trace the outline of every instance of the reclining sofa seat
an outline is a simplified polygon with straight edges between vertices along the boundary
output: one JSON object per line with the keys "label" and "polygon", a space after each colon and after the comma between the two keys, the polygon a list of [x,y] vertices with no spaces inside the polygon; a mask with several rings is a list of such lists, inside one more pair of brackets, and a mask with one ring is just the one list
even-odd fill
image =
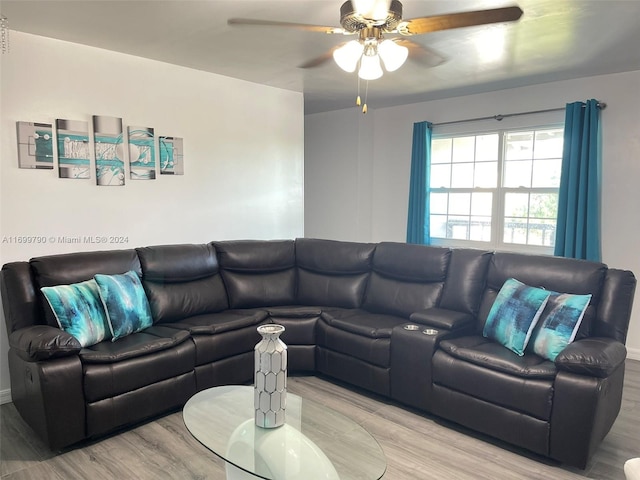
{"label": "reclining sofa seat", "polygon": [[[375,367],[356,360],[364,355],[363,351],[370,351],[374,357],[379,354],[379,345],[374,341],[357,342],[362,337],[355,337],[353,343],[345,342],[343,338],[332,337],[332,332],[336,331],[336,326],[329,326],[333,319],[349,312],[356,314],[362,304],[370,273],[370,269],[375,245],[366,243],[351,243],[312,239],[297,239],[296,244],[296,257],[298,269],[298,282],[297,299],[299,303],[317,306],[321,313],[316,329],[316,370],[339,379],[357,378],[356,385],[375,388],[374,373]],[[349,320],[358,328],[356,316]],[[337,326],[337,332],[343,332],[342,328]]]}
{"label": "reclining sofa seat", "polygon": [[[135,249],[47,256],[34,259],[29,264],[19,262],[5,266],[3,273],[15,278],[3,281],[3,296],[6,301],[24,306],[20,312],[22,328],[13,324],[15,334],[10,339],[9,363],[14,404],[24,418],[48,444],[55,447],[66,446],[86,438],[101,435],[121,427],[183,405],[196,391],[194,370],[195,347],[187,332],[155,325],[141,332],[130,335],[117,342],[105,341],[84,349],[74,337],[59,329],[52,312],[39,287],[76,283],[93,278],[95,273],[117,274],[132,270],[140,273],[140,265]],[[13,311],[7,318],[16,318]]]}
{"label": "reclining sofa seat", "polygon": [[[288,347],[288,370],[292,372],[315,371],[315,326],[321,312],[318,308],[297,305],[296,297],[297,285],[296,252],[296,242],[292,240],[278,240],[266,241],[245,240],[214,242],[219,258],[222,276],[228,295],[230,307],[239,311],[249,313],[255,312],[264,316],[262,323],[280,323],[286,328],[281,337]],[[249,351],[252,359],[253,349],[260,337],[254,330]],[[249,375],[244,381],[253,379],[253,359],[248,364],[250,368]]]}
{"label": "reclining sofa seat", "polygon": [[[611,427],[620,409],[626,351],[624,345],[628,323],[622,320],[629,316],[630,303],[612,301],[613,290],[623,297],[632,297],[636,281],[631,273],[608,268],[603,264],[570,259],[497,252],[492,255],[474,334],[443,340],[432,358],[433,382],[432,411],[437,415],[551,458],[584,468],[590,456]],[[516,278],[526,284],[557,292],[592,295],[576,338],[556,359],[555,363],[540,357],[528,349],[522,357],[481,335],[490,310],[502,285],[508,278]]]}
{"label": "reclining sofa seat", "polygon": [[263,311],[243,311],[229,308],[229,301],[220,271],[216,249],[212,244],[199,245],[168,245],[137,248],[142,270],[142,282],[150,304],[154,323],[189,333],[195,346],[195,375],[197,391],[217,385],[246,382],[253,377],[252,350],[259,337],[255,327],[266,320],[267,314]]}
{"label": "reclining sofa seat", "polygon": [[[299,240],[299,244],[321,248],[313,262],[299,245],[297,252],[301,274],[300,285],[304,282],[303,273],[308,269],[325,283],[314,291],[327,292],[342,292],[342,297],[326,295],[322,298],[303,296],[302,300],[320,302],[324,305],[317,332],[318,356],[317,370],[322,373],[386,396],[390,396],[411,406],[426,407],[430,393],[430,359],[435,343],[429,345],[403,340],[405,333],[403,329],[411,321],[440,327],[447,331],[463,328],[473,320],[472,312],[477,309],[489,252],[465,250],[454,252],[447,248],[431,247],[385,242],[376,245],[308,240]],[[447,293],[447,272],[454,256],[456,265],[461,268],[460,275],[455,275]],[[444,302],[448,309],[437,308]],[[423,359],[420,368],[412,368]]]}

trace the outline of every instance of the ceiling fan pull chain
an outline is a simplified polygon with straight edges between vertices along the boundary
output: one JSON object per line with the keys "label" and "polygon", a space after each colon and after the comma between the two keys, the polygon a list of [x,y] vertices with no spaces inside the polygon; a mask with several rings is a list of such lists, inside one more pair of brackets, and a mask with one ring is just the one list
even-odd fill
{"label": "ceiling fan pull chain", "polygon": [[365,114],[367,113],[368,109],[367,105],[368,91],[369,82],[367,79],[366,83],[365,94],[365,99],[364,104],[362,109],[362,113]]}
{"label": "ceiling fan pull chain", "polygon": [[[358,76],[356,76],[357,80],[357,91],[356,106],[361,106],[360,86],[360,77]],[[360,65],[361,60],[359,60],[358,62]]]}

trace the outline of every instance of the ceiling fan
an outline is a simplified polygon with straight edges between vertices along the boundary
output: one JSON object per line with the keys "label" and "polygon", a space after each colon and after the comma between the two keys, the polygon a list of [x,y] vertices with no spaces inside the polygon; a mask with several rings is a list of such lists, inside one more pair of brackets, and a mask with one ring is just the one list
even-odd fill
{"label": "ceiling fan", "polygon": [[[403,6],[399,0],[348,0],[340,8],[340,27],[336,27],[254,19],[234,18],[228,20],[229,25],[274,26],[328,34],[357,35],[357,40],[353,40],[337,46],[323,55],[305,63],[300,67],[307,68],[316,67],[333,58],[341,69],[353,73],[357,68],[359,78],[366,80],[374,80],[383,76],[382,63],[387,71],[394,71],[401,67],[411,52],[414,57],[439,56],[418,43],[402,38],[385,39],[384,34],[394,34],[404,37],[457,28],[516,21],[524,12],[517,6],[447,14],[421,17],[406,20],[402,19]],[[437,65],[445,60],[440,57]],[[366,101],[362,112],[367,110]],[[360,105],[359,94],[356,104]]]}

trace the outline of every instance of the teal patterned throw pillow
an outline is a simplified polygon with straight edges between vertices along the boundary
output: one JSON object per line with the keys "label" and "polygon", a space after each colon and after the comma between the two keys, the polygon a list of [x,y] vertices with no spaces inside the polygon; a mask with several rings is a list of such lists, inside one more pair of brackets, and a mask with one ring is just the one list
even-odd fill
{"label": "teal patterned throw pillow", "polygon": [[94,278],[98,285],[100,297],[107,315],[108,324],[111,331],[113,341],[149,327],[153,324],[149,303],[142,285],[138,276],[133,270],[124,274],[111,275],[96,274]]}
{"label": "teal patterned throw pillow", "polygon": [[483,331],[483,336],[495,340],[520,356],[524,356],[524,351],[534,328],[548,300],[550,293],[544,289],[528,286],[511,277],[503,285],[497,296],[487,318]]}
{"label": "teal patterned throw pillow", "polygon": [[538,355],[549,360],[554,361],[558,354],[570,343],[574,340],[592,296],[590,294],[584,295],[579,295],[551,292],[548,302],[543,312],[538,325],[532,335],[533,351]]}
{"label": "teal patterned throw pillow", "polygon": [[98,343],[110,337],[105,311],[99,296],[98,287],[94,279],[86,281],[74,284],[48,287],[42,287],[41,290],[54,313],[56,319],[60,328],[75,337],[84,348]]}

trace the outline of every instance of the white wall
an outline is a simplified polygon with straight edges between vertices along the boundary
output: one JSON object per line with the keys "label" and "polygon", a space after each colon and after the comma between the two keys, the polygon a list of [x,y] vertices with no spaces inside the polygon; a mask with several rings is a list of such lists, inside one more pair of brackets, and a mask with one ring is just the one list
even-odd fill
{"label": "white wall", "polygon": [[[370,108],[367,122],[357,121],[358,108],[305,116],[305,236],[364,241],[405,241],[413,122],[427,120],[435,123],[502,114],[561,107],[570,102],[595,98],[609,105],[602,112],[602,152],[603,156],[602,225],[603,261],[613,267],[629,269],[640,277],[640,258],[637,247],[640,237],[640,217],[636,211],[640,200],[640,115],[640,71],[635,71],[545,84],[376,110]],[[640,359],[640,308],[636,304],[632,317],[627,344],[631,358]],[[362,214],[360,206],[351,199],[367,196],[372,206],[368,217]],[[323,203],[328,193],[341,197],[342,202],[325,202],[321,216],[309,206]],[[360,170],[353,166],[360,151],[373,152],[370,163],[359,162]],[[354,135],[353,124],[371,129],[369,134]],[[357,138],[373,139],[373,143],[353,145]],[[359,230],[337,228],[360,223]],[[334,190],[331,185],[352,189],[347,192]],[[328,158],[331,169],[323,170]],[[369,106],[375,106],[375,99],[370,97]],[[508,125],[508,120],[503,120],[500,126]],[[349,152],[344,151],[344,145],[349,145]]]}
{"label": "white wall", "polygon": [[[126,55],[11,31],[11,52],[1,57],[0,214],[0,264],[46,254],[173,243],[204,243],[215,239],[272,238],[294,238],[303,234],[303,98],[301,94]],[[157,134],[184,137],[185,176],[163,176],[151,181],[128,181],[124,187],[97,187],[94,176],[89,180],[58,179],[56,170],[30,170],[17,168],[16,121],[55,123],[55,118],[89,120],[93,114],[122,117],[124,125],[154,127]],[[126,244],[61,244],[57,241],[30,245],[7,243],[12,237],[20,235],[58,236],[121,235],[128,237]],[[7,337],[3,317],[0,329],[0,395],[5,400],[9,383],[7,363]]]}
{"label": "white wall", "polygon": [[305,157],[309,151],[315,161],[305,163],[305,219],[312,219],[311,225],[305,226],[305,236],[309,238],[337,238],[349,241],[354,241],[371,236],[371,198],[370,189],[373,160],[373,144],[371,136],[373,132],[373,117],[360,114],[358,108],[305,116],[305,132],[323,132],[321,135],[312,135],[307,138],[305,133]]}

